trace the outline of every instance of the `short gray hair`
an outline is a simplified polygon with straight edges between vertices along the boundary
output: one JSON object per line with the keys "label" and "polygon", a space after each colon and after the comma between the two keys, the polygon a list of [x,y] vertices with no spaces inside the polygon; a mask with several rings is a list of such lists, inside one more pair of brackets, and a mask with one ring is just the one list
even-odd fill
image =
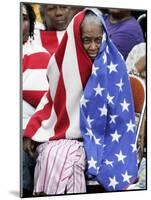
{"label": "short gray hair", "polygon": [[97,16],[96,14],[95,14],[91,11],[87,11],[83,21],[81,24],[81,28],[83,28],[84,25],[88,23],[91,23],[99,25],[102,29],[103,29],[103,28],[102,24],[100,20]]}

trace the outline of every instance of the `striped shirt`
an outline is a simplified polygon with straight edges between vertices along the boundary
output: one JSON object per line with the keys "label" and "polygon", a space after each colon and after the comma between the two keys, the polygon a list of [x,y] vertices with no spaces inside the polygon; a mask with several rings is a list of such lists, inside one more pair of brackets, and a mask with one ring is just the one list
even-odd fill
{"label": "striped shirt", "polygon": [[55,32],[51,31],[42,31],[36,30],[34,36],[34,40],[28,40],[23,46],[23,56],[22,54],[23,60],[22,62],[23,80],[23,129],[25,129],[26,125],[31,117],[45,92],[48,90],[48,81],[46,75],[49,59],[53,53],[54,53],[60,42],[64,32],[62,31]]}

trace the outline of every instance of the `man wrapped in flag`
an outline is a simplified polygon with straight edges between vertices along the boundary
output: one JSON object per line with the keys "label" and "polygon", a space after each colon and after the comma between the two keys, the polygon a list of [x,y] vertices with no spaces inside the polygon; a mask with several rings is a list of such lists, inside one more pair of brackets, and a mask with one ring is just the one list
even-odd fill
{"label": "man wrapped in flag", "polygon": [[[50,59],[48,71],[49,86],[49,90],[42,100],[38,107],[36,112],[27,125],[24,135],[24,142],[30,144],[26,150],[30,152],[34,149],[33,141],[43,143],[36,148],[39,154],[35,172],[35,192],[44,192],[47,194],[52,194],[65,193],[78,193],[86,191],[84,178],[85,160],[85,153],[87,162],[86,174],[92,178],[96,179],[106,190],[111,191],[123,190],[137,179],[137,165],[135,140],[136,136],[135,130],[134,113],[131,91],[125,64],[121,56],[112,42],[109,37],[102,17],[98,10],[92,9],[85,9],[75,16],[67,29],[59,47],[54,55]],[[78,140],[83,137],[83,143]]]}

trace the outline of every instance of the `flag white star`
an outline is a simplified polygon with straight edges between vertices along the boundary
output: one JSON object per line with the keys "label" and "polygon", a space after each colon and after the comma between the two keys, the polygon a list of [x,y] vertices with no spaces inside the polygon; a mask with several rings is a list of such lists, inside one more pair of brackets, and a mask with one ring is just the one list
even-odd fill
{"label": "flag white star", "polygon": [[112,186],[115,191],[115,189],[116,185],[120,183],[117,181],[115,175],[113,178],[109,177],[110,184],[107,186]]}
{"label": "flag white star", "polygon": [[104,64],[105,64],[107,60],[107,56],[105,52],[104,51],[103,58]]}
{"label": "flag white star", "polygon": [[118,161],[122,161],[123,165],[124,164],[124,160],[127,156],[121,153],[123,152],[121,150],[119,154],[115,154],[116,157],[117,155]]}
{"label": "flag white star", "polygon": [[92,70],[92,74],[96,76],[97,76],[97,75],[96,71],[100,68],[99,67],[95,67],[95,65],[93,65]]}
{"label": "flag white star", "polygon": [[130,179],[132,176],[127,174],[129,173],[126,171],[125,174],[121,174],[123,178],[123,182],[127,182],[130,183]]}
{"label": "flag white star", "polygon": [[114,104],[113,101],[114,96],[110,96],[109,93],[107,95],[108,105],[109,103]]}
{"label": "flag white star", "polygon": [[119,91],[122,91],[122,86],[123,88],[124,84],[122,80],[121,78],[120,81],[120,82],[115,85],[119,87]]}
{"label": "flag white star", "polygon": [[97,139],[94,134],[94,137],[93,137],[96,145],[101,145],[100,141],[101,139],[99,138]]}
{"label": "flag white star", "polygon": [[89,159],[88,162],[88,169],[91,168],[95,168],[96,169],[97,160],[96,162],[93,158],[92,156],[90,161]]}
{"label": "flag white star", "polygon": [[119,138],[122,136],[119,134],[118,135],[117,129],[112,135],[111,133],[112,141],[112,142],[115,141],[119,142]]}
{"label": "flag white star", "polygon": [[100,96],[102,96],[102,91],[106,89],[105,88],[101,88],[99,82],[96,88],[93,89],[96,91],[95,95],[96,97],[99,93]]}
{"label": "flag white star", "polygon": [[134,125],[130,119],[130,122],[126,124],[127,126],[127,132],[132,131],[130,132],[134,132],[135,124]]}
{"label": "flag white star", "polygon": [[91,128],[91,124],[94,120],[93,118],[92,120],[88,114],[87,121],[87,122],[90,128]]}
{"label": "flag white star", "polygon": [[108,64],[107,67],[109,70],[109,74],[111,74],[113,72],[117,72],[116,66],[117,68],[118,65],[117,64],[113,64],[111,60],[111,62],[109,66]]}
{"label": "flag white star", "polygon": [[106,47],[106,51],[109,55],[109,49],[107,45]]}
{"label": "flag white star", "polygon": [[133,147],[132,152],[138,151],[137,150],[137,145],[135,144],[131,144],[132,149]]}
{"label": "flag white star", "polygon": [[123,103],[120,103],[120,104],[122,107],[122,112],[126,110],[127,111],[129,112],[128,106],[131,104],[127,103],[125,99],[124,99]]}
{"label": "flag white star", "polygon": [[105,105],[104,103],[104,106],[101,108],[102,107],[98,108],[100,110],[101,114],[100,116],[107,116],[107,109]]}
{"label": "flag white star", "polygon": [[111,120],[109,121],[110,125],[112,123],[116,124],[116,123],[115,119],[119,116],[117,115],[110,115]]}
{"label": "flag white star", "polygon": [[99,172],[100,167],[97,167],[96,170],[96,174],[100,173]]}
{"label": "flag white star", "polygon": [[86,107],[86,103],[90,101],[89,100],[85,99],[84,94],[81,98],[80,102],[81,106],[82,108],[82,106]]}
{"label": "flag white star", "polygon": [[90,136],[90,139],[91,141],[94,135],[91,129],[87,128],[87,133],[84,134]]}
{"label": "flag white star", "polygon": [[105,160],[105,164],[108,165],[112,166],[113,168],[113,161]]}
{"label": "flag white star", "polygon": [[106,42],[106,34],[104,32],[102,39],[102,44],[105,40]]}

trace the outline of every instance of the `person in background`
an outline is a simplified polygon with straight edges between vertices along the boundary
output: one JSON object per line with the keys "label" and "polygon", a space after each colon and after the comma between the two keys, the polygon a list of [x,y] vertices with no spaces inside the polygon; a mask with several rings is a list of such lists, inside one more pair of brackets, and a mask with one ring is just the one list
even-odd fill
{"label": "person in background", "polygon": [[40,4],[39,7],[42,21],[44,26],[44,30],[35,30],[35,42],[40,44],[50,53],[51,57],[55,51],[60,43],[66,29],[74,13],[72,11],[70,6],[65,6],[46,4]]}
{"label": "person in background", "polygon": [[105,20],[108,31],[113,42],[116,46],[120,52],[123,56],[125,60],[132,49],[135,45],[140,43],[143,42],[144,42],[144,38],[142,30],[139,24],[136,20],[131,14],[131,10],[125,9],[108,9],[108,14],[109,15],[105,16]]}
{"label": "person in background", "polygon": [[[45,92],[48,88],[48,82],[47,82],[45,70],[48,64],[49,58],[50,58],[49,54],[43,47],[36,45],[33,43],[34,39],[34,34],[35,16],[34,12],[30,4],[26,3],[22,3],[21,5],[22,25],[22,61],[22,88],[23,114],[23,121],[22,126],[23,124],[23,131],[26,127],[26,125],[34,112],[41,98]],[[30,196],[32,195],[33,185],[33,181],[35,162],[35,158],[30,156],[24,151],[23,150],[22,176],[23,197],[24,196]]]}
{"label": "person in background", "polygon": [[[70,11],[70,7],[45,5],[43,4],[40,5],[42,17],[46,30],[44,31],[34,30],[35,26],[35,14],[31,5],[32,4],[22,4],[23,26],[22,24],[23,32],[23,60],[22,62],[23,80],[23,130],[25,129],[28,122],[30,118],[33,114],[35,110],[41,99],[47,90],[48,88],[48,81],[46,75],[47,68],[49,59],[55,51],[59,44],[61,40],[65,30],[69,22],[68,17]],[[23,150],[23,195],[25,196],[32,195],[33,187],[34,171],[36,155],[34,154],[28,154]],[[26,147],[28,147],[29,143],[26,143]],[[23,149],[25,144],[23,141]],[[37,4],[35,5],[38,10]]]}
{"label": "person in background", "polygon": [[102,16],[96,9],[85,9],[76,15],[68,27],[61,43],[54,54],[50,59],[48,70],[49,88],[47,93],[40,103],[37,110],[30,120],[24,133],[24,139],[31,144],[25,149],[28,153],[36,149],[32,147],[34,142],[41,143],[37,148],[38,156],[35,171],[35,178],[34,193],[56,194],[81,193],[86,193],[86,186],[84,172],[86,167],[88,176],[97,180],[108,191],[124,190],[137,179],[137,159],[135,151],[135,143],[136,137],[134,121],[134,112],[131,89],[125,64],[117,49],[110,39]]}
{"label": "person in background", "polygon": [[39,103],[42,97],[47,90],[48,88],[48,82],[46,76],[46,72],[50,56],[49,52],[38,43],[35,42],[34,28],[35,20],[35,15],[32,8],[30,4],[22,4],[22,16],[23,22],[22,27],[23,35],[22,56],[22,63],[23,81],[22,79],[23,87],[23,129],[25,129],[27,123],[32,114]]}
{"label": "person in background", "polygon": [[38,29],[43,30],[45,29],[45,28],[42,21],[40,11],[40,4],[36,3],[32,3],[34,4],[31,4],[34,11],[36,17],[35,24],[34,28],[40,30]]}
{"label": "person in background", "polygon": [[140,43],[133,47],[133,48],[129,54],[126,60],[126,64],[128,71],[128,73],[133,74],[138,76],[143,80],[145,81],[146,77],[146,43]]}

